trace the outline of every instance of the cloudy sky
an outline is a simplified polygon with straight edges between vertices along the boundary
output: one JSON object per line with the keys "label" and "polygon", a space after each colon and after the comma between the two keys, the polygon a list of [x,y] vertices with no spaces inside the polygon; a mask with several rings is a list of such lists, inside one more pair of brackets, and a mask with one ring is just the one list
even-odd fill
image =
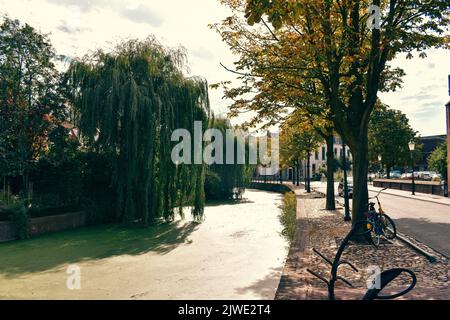
{"label": "cloudy sky", "polygon": [[[223,69],[219,64],[231,65],[234,57],[215,32],[209,29],[207,25],[219,21],[228,15],[228,11],[216,0],[41,0],[0,0],[0,15],[6,14],[28,23],[43,32],[48,33],[58,53],[70,56],[79,56],[94,48],[108,48],[121,39],[134,38],[144,38],[153,33],[165,46],[184,46],[188,52],[189,67],[191,75],[203,76],[211,83],[227,80],[231,80],[235,77]],[[394,64],[405,69],[407,75],[404,79],[404,88],[398,92],[381,95],[382,100],[393,108],[399,109],[407,114],[413,127],[423,136],[445,133],[445,111],[444,104],[449,101],[447,77],[450,72],[450,52],[438,51],[430,51],[427,59],[418,59],[408,60],[400,56]],[[221,91],[213,90],[210,95],[212,107],[217,115],[226,113],[228,102],[221,99],[222,95]]]}

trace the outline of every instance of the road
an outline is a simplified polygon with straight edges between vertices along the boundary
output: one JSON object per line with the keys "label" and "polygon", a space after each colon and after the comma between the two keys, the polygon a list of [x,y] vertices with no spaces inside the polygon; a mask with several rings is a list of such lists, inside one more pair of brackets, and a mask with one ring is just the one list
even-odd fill
{"label": "road", "polygon": [[[442,204],[401,197],[394,195],[384,193],[379,197],[384,211],[395,221],[397,228],[400,232],[408,235],[427,245],[450,258],[450,206]],[[314,183],[312,186],[321,192],[326,192],[326,187],[324,183]],[[369,196],[375,196],[376,192],[369,191]],[[405,192],[408,196],[411,193]],[[337,184],[336,186],[336,196],[337,194]],[[339,201],[342,202],[342,197]]]}

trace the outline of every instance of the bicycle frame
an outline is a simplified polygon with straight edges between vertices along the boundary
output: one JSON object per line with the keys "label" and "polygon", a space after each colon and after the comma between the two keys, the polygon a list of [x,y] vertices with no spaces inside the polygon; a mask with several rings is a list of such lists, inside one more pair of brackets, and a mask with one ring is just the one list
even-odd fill
{"label": "bicycle frame", "polygon": [[371,228],[375,233],[378,237],[379,236],[384,234],[382,227],[379,222],[379,218],[384,214],[379,197],[380,194],[388,188],[385,188],[381,190],[375,196],[368,198],[371,199],[375,199],[377,200],[378,208],[378,212],[375,208],[375,204],[371,202],[368,204],[367,221],[371,224]]}

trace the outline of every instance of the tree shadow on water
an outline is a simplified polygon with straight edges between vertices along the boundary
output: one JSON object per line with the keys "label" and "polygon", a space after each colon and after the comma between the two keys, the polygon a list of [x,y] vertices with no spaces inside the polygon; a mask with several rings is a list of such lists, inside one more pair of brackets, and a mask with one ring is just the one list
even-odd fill
{"label": "tree shadow on water", "polygon": [[257,280],[248,286],[243,288],[236,289],[236,292],[241,295],[245,295],[249,293],[256,295],[262,299],[273,299],[279,283],[282,273],[283,267],[276,268],[271,268],[271,271],[262,278]]}
{"label": "tree shadow on water", "polygon": [[150,228],[127,227],[119,225],[113,225],[90,227],[43,235],[32,239],[4,243],[0,243],[0,274],[13,278],[22,274],[45,271],[66,264],[92,260],[98,260],[121,255],[137,255],[152,252],[163,255],[168,253],[181,244],[190,244],[188,238],[197,228],[200,224],[192,222],[177,221],[169,224],[161,224]]}

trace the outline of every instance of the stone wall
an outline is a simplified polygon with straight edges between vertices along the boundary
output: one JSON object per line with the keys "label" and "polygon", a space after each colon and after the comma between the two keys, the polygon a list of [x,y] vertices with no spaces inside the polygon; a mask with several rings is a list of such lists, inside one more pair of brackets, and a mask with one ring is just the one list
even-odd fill
{"label": "stone wall", "polygon": [[[29,232],[28,230],[30,236],[34,236],[51,232],[55,232],[85,226],[86,224],[86,214],[83,212],[76,212],[72,213],[43,217],[30,219]],[[5,241],[17,239],[17,233],[16,226],[11,222],[0,222],[0,241]]]}
{"label": "stone wall", "polygon": [[14,223],[10,222],[5,222],[1,221],[0,224],[0,242],[5,241],[13,240],[17,238],[17,232]]}
{"label": "stone wall", "polygon": [[[383,179],[376,179],[373,183],[373,187],[387,188],[407,191],[412,192],[412,180],[405,180]],[[421,193],[438,195],[442,196],[444,195],[443,188],[441,183],[436,181],[415,181],[415,192]]]}

